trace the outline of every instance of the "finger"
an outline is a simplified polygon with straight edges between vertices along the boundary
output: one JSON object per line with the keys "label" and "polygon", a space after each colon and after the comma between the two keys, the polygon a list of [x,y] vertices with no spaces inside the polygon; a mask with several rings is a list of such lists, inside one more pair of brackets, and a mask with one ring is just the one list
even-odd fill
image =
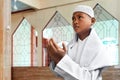
{"label": "finger", "polygon": [[55,54],[53,54],[53,50],[51,48],[50,43],[47,48],[47,52],[49,56],[49,57],[53,58],[51,57]]}
{"label": "finger", "polygon": [[47,49],[50,53],[51,51],[52,53],[53,49],[51,46],[51,42],[49,40],[47,47]]}
{"label": "finger", "polygon": [[50,49],[50,43],[49,40],[46,47],[49,52]]}
{"label": "finger", "polygon": [[50,45],[48,44],[46,48],[47,48],[47,51],[49,55],[51,51],[50,50]]}
{"label": "finger", "polygon": [[60,48],[59,47],[56,42],[52,39],[51,40],[56,49]]}
{"label": "finger", "polygon": [[50,42],[50,47],[55,53],[57,50],[52,41],[50,39],[49,44]]}
{"label": "finger", "polygon": [[67,48],[65,44],[63,43],[62,42],[63,49],[66,53],[67,49]]}

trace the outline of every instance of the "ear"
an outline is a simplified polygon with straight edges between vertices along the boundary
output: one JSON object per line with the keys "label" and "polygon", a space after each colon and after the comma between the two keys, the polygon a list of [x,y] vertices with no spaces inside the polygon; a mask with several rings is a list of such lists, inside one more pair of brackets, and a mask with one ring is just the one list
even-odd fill
{"label": "ear", "polygon": [[97,21],[95,20],[97,19],[93,18],[91,20],[92,25]]}

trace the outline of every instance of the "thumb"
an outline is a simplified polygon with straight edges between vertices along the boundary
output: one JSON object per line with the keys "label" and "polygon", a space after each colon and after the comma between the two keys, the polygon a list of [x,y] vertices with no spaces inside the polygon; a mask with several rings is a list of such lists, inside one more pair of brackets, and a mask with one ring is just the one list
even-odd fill
{"label": "thumb", "polygon": [[63,49],[66,53],[67,49],[67,48],[65,44],[63,43],[62,42]]}

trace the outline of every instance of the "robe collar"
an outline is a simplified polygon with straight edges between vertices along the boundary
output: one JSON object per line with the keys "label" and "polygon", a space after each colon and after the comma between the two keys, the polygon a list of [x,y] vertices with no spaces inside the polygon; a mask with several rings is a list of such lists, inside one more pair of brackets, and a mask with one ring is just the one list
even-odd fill
{"label": "robe collar", "polygon": [[[103,44],[99,37],[98,36],[93,28],[91,28],[91,30],[90,35],[89,35],[84,47],[82,52],[81,55],[82,53],[80,61],[80,66],[86,67],[91,70],[104,67],[107,66],[109,66],[114,65],[111,60],[112,58],[108,52],[106,48]],[[74,47],[74,46],[78,40],[78,36],[76,34],[72,42],[71,43],[70,48]]]}

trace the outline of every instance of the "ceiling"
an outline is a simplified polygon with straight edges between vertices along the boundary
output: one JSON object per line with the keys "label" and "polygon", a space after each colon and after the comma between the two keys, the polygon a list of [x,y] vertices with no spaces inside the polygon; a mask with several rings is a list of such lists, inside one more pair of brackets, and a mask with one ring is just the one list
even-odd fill
{"label": "ceiling", "polygon": [[29,10],[33,9],[31,10],[36,9],[37,10],[38,9],[42,9],[49,8],[53,7],[62,6],[75,3],[83,1],[90,1],[88,0],[11,0],[11,12],[13,13],[14,12],[18,12],[28,10]]}
{"label": "ceiling", "polygon": [[11,11],[12,13],[17,12],[23,11],[31,9],[32,9],[34,8],[30,6],[17,0],[11,0]]}

